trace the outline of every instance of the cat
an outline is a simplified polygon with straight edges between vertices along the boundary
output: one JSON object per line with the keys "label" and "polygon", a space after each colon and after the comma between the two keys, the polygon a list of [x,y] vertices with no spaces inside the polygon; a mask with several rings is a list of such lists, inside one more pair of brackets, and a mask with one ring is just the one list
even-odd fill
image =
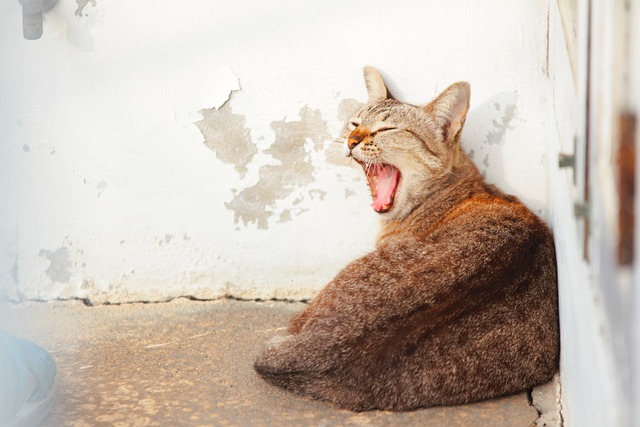
{"label": "cat", "polygon": [[357,411],[378,410],[404,411],[428,406],[461,404],[518,392],[549,380],[558,369],[559,337],[555,252],[551,233],[545,223],[515,198],[486,183],[476,167],[460,146],[460,137],[469,107],[470,87],[467,82],[455,82],[424,107],[400,103],[389,92],[380,74],[372,67],[365,67],[364,75],[369,101],[347,124],[346,153],[362,166],[372,193],[372,208],[380,214],[382,223],[374,251],[346,266],[291,322],[286,335],[273,340],[255,360],[254,369],[266,381],[305,396],[328,401],[341,408]]}

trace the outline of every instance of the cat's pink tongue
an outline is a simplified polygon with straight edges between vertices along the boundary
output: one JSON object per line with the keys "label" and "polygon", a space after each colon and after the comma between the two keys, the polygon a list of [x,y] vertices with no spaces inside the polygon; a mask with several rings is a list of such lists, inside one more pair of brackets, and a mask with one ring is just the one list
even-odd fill
{"label": "cat's pink tongue", "polygon": [[387,210],[391,204],[399,178],[399,170],[390,165],[384,165],[376,164],[373,172],[377,177],[375,184],[376,185],[375,198],[372,204],[373,209],[377,212],[379,212]]}

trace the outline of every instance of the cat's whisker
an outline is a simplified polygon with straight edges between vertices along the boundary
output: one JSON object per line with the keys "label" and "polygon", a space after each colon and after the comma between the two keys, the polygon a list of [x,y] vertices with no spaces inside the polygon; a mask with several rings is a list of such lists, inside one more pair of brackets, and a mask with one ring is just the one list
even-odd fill
{"label": "cat's whisker", "polygon": [[343,146],[341,145],[332,144],[328,146],[327,146],[325,150],[325,154],[330,155],[340,156],[344,156]]}
{"label": "cat's whisker", "polygon": [[331,126],[327,125],[326,124],[327,129],[335,135],[339,135],[344,134],[345,130],[345,129],[344,125],[341,129],[337,129]]}
{"label": "cat's whisker", "polygon": [[342,131],[341,129],[337,129],[332,126],[327,124],[326,126],[329,130],[334,132],[335,133],[341,133]]}
{"label": "cat's whisker", "polygon": [[370,174],[371,168],[373,165],[373,163],[371,162],[367,162],[366,165],[366,175],[368,176]]}

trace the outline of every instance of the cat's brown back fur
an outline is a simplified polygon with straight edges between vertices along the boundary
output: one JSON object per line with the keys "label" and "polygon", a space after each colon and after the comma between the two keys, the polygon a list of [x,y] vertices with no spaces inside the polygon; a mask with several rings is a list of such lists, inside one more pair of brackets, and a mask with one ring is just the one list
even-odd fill
{"label": "cat's brown back fur", "polygon": [[[485,183],[470,159],[459,150],[459,136],[468,106],[468,96],[463,85],[454,90],[467,105],[456,109],[455,100],[444,106],[454,113],[446,118],[436,100],[424,108],[433,117],[440,113],[445,119],[431,130],[429,154],[443,159],[443,170],[431,159],[425,159],[425,167],[431,169],[422,183],[419,177],[410,177],[397,192],[404,191],[406,195],[394,196],[403,204],[415,204],[405,211],[393,205],[385,215],[375,251],[349,264],[319,294],[304,311],[293,318],[287,335],[271,343],[256,359],[255,368],[262,377],[276,385],[353,410],[385,409],[404,410],[435,405],[459,404],[520,391],[548,380],[557,369],[559,346],[555,256],[552,238],[548,227],[518,200]],[[379,87],[369,89],[371,106],[381,105],[390,96]],[[378,153],[395,145],[380,139],[376,149],[382,162],[387,159]],[[404,178],[410,174],[411,164],[398,165]],[[356,128],[364,127],[367,113],[363,113],[362,124],[356,122]]]}

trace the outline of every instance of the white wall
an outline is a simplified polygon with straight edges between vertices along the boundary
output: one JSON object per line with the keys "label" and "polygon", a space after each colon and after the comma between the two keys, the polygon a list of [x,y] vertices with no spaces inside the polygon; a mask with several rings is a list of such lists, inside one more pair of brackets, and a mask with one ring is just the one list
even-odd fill
{"label": "white wall", "polygon": [[379,67],[396,96],[410,103],[424,103],[447,85],[463,78],[472,84],[472,105],[462,141],[489,180],[517,195],[543,216],[547,215],[545,160],[547,2],[482,1],[322,1],[110,1],[100,0],[77,17],[75,0],[63,0],[46,16],[42,40],[23,41],[19,1],[0,2],[0,254],[0,286],[10,299],[90,298],[94,303],[165,299],[184,294],[209,299],[227,294],[247,298],[311,298],[344,264],[371,249],[378,224],[360,171],[335,155],[335,142],[346,111],[366,99],[360,71],[365,63]]}

